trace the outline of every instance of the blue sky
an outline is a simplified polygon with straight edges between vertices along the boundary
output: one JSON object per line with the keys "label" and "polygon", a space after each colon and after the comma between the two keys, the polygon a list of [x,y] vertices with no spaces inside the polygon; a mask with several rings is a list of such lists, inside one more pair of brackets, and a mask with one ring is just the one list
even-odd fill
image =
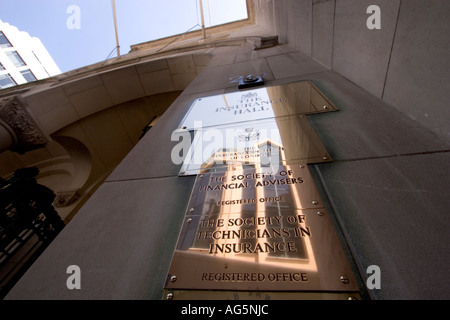
{"label": "blue sky", "polygon": [[[71,70],[104,60],[117,55],[112,4],[112,0],[0,0],[0,19],[27,32],[32,36],[39,37],[63,73]],[[128,53],[131,45],[185,32],[201,22],[198,0],[115,0],[116,5],[118,32],[120,51],[122,55]],[[203,0],[206,27],[211,23],[214,25],[246,18],[245,5],[245,0]],[[70,8],[79,7],[79,14]]]}

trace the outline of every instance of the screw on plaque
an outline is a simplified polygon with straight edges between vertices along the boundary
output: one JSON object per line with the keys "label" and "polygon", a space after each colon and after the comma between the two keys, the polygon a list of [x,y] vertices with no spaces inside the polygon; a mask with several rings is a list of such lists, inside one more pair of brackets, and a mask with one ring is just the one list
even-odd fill
{"label": "screw on plaque", "polygon": [[340,281],[344,284],[348,284],[349,283],[349,279],[345,276],[341,276],[340,279]]}
{"label": "screw on plaque", "polygon": [[313,199],[312,204],[317,205],[319,202],[315,200],[314,201]]}
{"label": "screw on plaque", "polygon": [[244,79],[244,82],[253,82],[257,80],[258,78],[255,76],[251,74],[247,75]]}
{"label": "screw on plaque", "polygon": [[260,85],[264,85],[264,81],[262,77],[263,76],[257,76],[250,74],[240,79],[239,82],[238,88],[241,89],[256,86]]}
{"label": "screw on plaque", "polygon": [[174,296],[173,297],[173,293],[168,293],[166,297],[168,301],[169,300],[172,300]]}
{"label": "screw on plaque", "polygon": [[177,278],[174,274],[172,277],[171,275],[170,281],[172,282],[176,282]]}

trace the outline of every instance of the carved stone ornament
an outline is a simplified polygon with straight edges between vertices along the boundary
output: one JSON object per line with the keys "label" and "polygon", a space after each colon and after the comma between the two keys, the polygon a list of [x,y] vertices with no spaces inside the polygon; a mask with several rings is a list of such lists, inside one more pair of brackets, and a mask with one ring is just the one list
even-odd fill
{"label": "carved stone ornament", "polygon": [[1,100],[0,103],[0,119],[10,127],[14,132],[17,138],[17,144],[10,149],[21,154],[44,146],[48,141],[45,135],[39,127],[25,107],[22,101],[16,96],[15,97]]}
{"label": "carved stone ornament", "polygon": [[58,208],[66,207],[72,204],[77,201],[80,197],[81,196],[79,190],[74,191],[58,192],[55,199],[53,203],[54,206]]}

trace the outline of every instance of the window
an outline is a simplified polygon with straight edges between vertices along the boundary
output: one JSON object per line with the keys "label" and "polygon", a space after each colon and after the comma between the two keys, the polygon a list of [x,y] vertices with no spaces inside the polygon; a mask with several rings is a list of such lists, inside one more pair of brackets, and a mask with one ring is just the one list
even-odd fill
{"label": "window", "polygon": [[6,54],[14,65],[17,67],[25,66],[26,64],[17,52],[18,51],[8,51],[10,52],[6,52]]}
{"label": "window", "polygon": [[7,38],[4,34],[4,33],[0,31],[0,48],[12,47],[12,46],[8,39]]}
{"label": "window", "polygon": [[8,88],[9,87],[14,86],[17,84],[11,76],[10,74],[3,74],[5,75],[0,75],[0,89]]}
{"label": "window", "polygon": [[37,80],[33,73],[32,74],[31,70],[27,69],[27,70],[20,71],[22,75],[28,83],[29,82],[35,81]]}

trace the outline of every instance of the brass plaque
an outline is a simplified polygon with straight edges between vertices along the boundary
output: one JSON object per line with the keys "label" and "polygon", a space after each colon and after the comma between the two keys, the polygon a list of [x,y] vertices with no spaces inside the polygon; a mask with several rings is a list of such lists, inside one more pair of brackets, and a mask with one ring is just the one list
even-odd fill
{"label": "brass plaque", "polygon": [[238,291],[218,291],[206,290],[202,291],[196,290],[197,291],[187,290],[174,290],[165,290],[164,297],[171,300],[194,300],[192,299],[201,300],[357,300],[361,299],[360,294],[355,292],[293,292],[271,291],[256,291],[258,292],[250,291],[246,292]]}
{"label": "brass plaque", "polygon": [[333,111],[337,110],[336,106],[323,95],[314,84],[309,81],[302,81],[293,83],[266,87],[211,96],[200,98],[195,100],[186,116],[181,123],[179,127],[189,130],[194,130],[200,125],[204,128],[208,127],[235,123],[252,121],[291,115],[310,114]]}
{"label": "brass plaque", "polygon": [[276,299],[346,299],[359,297],[358,285],[331,219],[316,187],[307,164],[332,161],[330,156],[308,121],[305,115],[338,110],[309,80],[283,85],[266,87],[197,99],[179,127],[192,134],[193,139],[180,171],[179,176],[197,174],[166,282],[165,291],[167,298],[184,299],[226,299],[232,296],[253,297],[272,297]]}
{"label": "brass plaque", "polygon": [[278,171],[273,172],[272,168],[261,167],[257,169],[253,168],[209,173],[199,175],[193,188],[188,207],[187,215],[204,215],[266,211],[276,211],[290,209],[311,209],[323,207],[320,197],[309,170],[305,165],[282,166]]}
{"label": "brass plaque", "polygon": [[198,290],[253,291],[272,291],[307,292],[315,291],[332,292],[347,292],[358,291],[358,287],[330,217],[322,204],[307,167],[282,166],[275,172],[270,172],[266,169],[259,168],[230,170],[225,173],[207,173],[197,177],[172,261],[165,290]]}
{"label": "brass plaque", "polygon": [[304,164],[328,162],[332,159],[306,117],[301,115],[281,117],[205,128],[195,131],[195,136],[183,163],[179,176],[190,175],[206,172],[225,170],[231,165],[271,166],[276,168],[280,165]]}

